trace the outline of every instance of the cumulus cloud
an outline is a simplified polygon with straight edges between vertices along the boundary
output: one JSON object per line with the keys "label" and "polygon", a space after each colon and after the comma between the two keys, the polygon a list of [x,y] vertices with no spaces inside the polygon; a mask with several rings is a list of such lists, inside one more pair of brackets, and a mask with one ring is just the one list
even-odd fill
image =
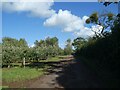
{"label": "cumulus cloud", "polygon": [[86,19],[90,18],[88,16],[84,16],[81,18],[72,14],[70,11],[66,10],[62,11],[64,10],[59,10],[58,13],[55,14],[51,17],[47,19],[44,23],[45,26],[60,26],[64,32],[73,32],[75,35],[83,37],[92,36],[95,34],[93,33],[95,32],[91,31],[91,28],[85,27],[85,23]]}
{"label": "cumulus cloud", "polygon": [[91,32],[91,28],[84,27],[83,29],[73,33],[77,36],[78,36],[86,38],[89,37],[93,36],[95,34],[92,30]]}
{"label": "cumulus cloud", "polygon": [[54,13],[55,15],[55,11],[52,9],[51,8],[51,7],[53,4],[52,0],[49,1],[51,2],[29,2],[31,1],[27,2],[22,1],[24,0],[20,0],[17,2],[4,2],[2,3],[3,9],[4,11],[11,12],[28,12],[29,15],[37,17],[46,17],[44,18],[52,16]]}
{"label": "cumulus cloud", "polygon": [[85,21],[90,17],[86,16],[83,16],[82,18],[71,13],[70,11],[66,10],[61,10],[61,9],[57,12],[50,7],[54,4],[53,1],[54,0],[46,0],[43,2],[33,2],[33,0],[29,0],[29,3],[28,0],[16,0],[16,2],[3,2],[2,4],[3,10],[9,12],[27,12],[28,15],[36,17],[42,17],[46,18],[45,23],[44,21],[44,26],[48,26],[48,27],[52,26],[56,26],[61,27],[61,30],[65,32],[72,32],[76,35],[78,36],[85,37],[93,36],[94,34],[93,30],[94,31],[98,31],[99,33],[102,29],[102,27],[98,25],[94,26],[93,26],[90,28],[85,26]]}
{"label": "cumulus cloud", "polygon": [[72,14],[71,13],[71,12],[67,10],[63,11],[64,10],[59,10],[58,13],[55,14],[51,17],[47,19],[44,23],[45,26],[59,26],[64,27],[63,30],[64,31],[69,32],[75,30],[79,30],[77,29],[84,27],[82,26],[83,24],[83,20],[79,17]]}
{"label": "cumulus cloud", "polygon": [[94,25],[92,26],[91,27],[91,28],[86,27],[85,26],[83,30],[79,30],[78,32],[74,32],[75,35],[80,36],[85,38],[94,36],[96,31],[97,35],[99,33],[100,34],[103,28],[102,26],[98,25]]}

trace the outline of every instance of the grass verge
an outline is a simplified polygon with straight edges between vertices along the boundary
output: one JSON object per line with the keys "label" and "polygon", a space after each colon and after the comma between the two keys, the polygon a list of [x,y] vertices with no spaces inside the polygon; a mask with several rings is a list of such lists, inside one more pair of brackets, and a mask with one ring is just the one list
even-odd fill
{"label": "grass verge", "polygon": [[[37,68],[32,68],[28,67],[22,68],[18,66],[19,67],[14,67],[7,69],[9,68],[3,68],[2,71],[2,81],[9,82],[22,81],[32,79],[40,76],[45,74],[46,72],[47,74],[46,70],[51,67],[51,66],[47,64],[46,66],[46,64],[42,64],[41,67],[36,69]],[[42,60],[39,62],[58,62],[60,60],[59,57],[51,57],[53,58],[49,58],[46,60]]]}
{"label": "grass verge", "polygon": [[60,58],[58,57],[50,57],[52,58],[48,58],[47,60],[40,60],[39,64],[40,62],[41,64],[40,65],[32,67],[27,67],[27,66],[24,68],[22,68],[18,65],[22,63],[14,63],[15,65],[15,67],[9,68],[3,68],[2,71],[2,81],[10,83],[9,82],[21,81],[28,80],[35,78],[36,78],[47,73],[48,73],[47,70],[48,68],[52,68],[50,64],[48,63],[49,64],[44,64],[44,62],[59,62],[60,60]]}
{"label": "grass verge", "polygon": [[29,67],[23,68],[18,67],[14,68],[6,69],[6,68],[2,70],[2,80],[6,82],[8,82],[21,81],[31,79],[32,79],[44,74],[44,70],[42,68],[38,70],[37,70],[34,68],[27,68]]}

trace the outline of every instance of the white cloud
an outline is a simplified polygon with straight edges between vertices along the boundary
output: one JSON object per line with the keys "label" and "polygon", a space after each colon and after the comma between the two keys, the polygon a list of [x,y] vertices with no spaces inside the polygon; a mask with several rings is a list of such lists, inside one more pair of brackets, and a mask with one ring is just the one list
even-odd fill
{"label": "white cloud", "polygon": [[1,2],[53,2],[53,0],[1,0]]}
{"label": "white cloud", "polygon": [[51,10],[51,5],[52,7],[53,3],[52,1],[54,0],[50,0],[50,2],[25,2],[22,0],[17,1],[19,2],[4,2],[2,3],[3,9],[4,11],[11,12],[27,12],[29,15],[39,17],[46,17],[44,18],[49,17],[52,15],[56,13],[55,12],[52,8]]}
{"label": "white cloud", "polygon": [[74,32],[75,35],[86,38],[89,37],[93,36],[95,33],[93,31],[92,32],[90,28],[84,27],[83,30],[79,30],[78,32]]}
{"label": "white cloud", "polygon": [[64,11],[60,9],[58,12],[59,13],[55,13],[57,12],[50,7],[54,4],[53,1],[54,0],[44,0],[47,2],[33,2],[33,0],[29,0],[29,3],[28,0],[16,0],[16,2],[3,2],[2,4],[3,8],[1,8],[5,11],[10,12],[27,12],[28,15],[38,17],[42,17],[47,18],[45,22],[44,21],[44,26],[56,26],[61,27],[62,31],[67,32],[73,32],[75,35],[83,37],[93,36],[94,34],[93,30],[94,31],[96,31],[100,32],[102,28],[102,26],[96,25],[97,26],[93,26],[90,28],[86,27],[85,24],[86,19],[90,18],[87,16],[83,16],[82,18],[72,14],[70,11],[66,10],[64,10]]}
{"label": "white cloud", "polygon": [[100,35],[103,28],[102,26],[98,25],[93,25],[95,26],[90,27],[92,28],[84,27],[84,29],[77,32],[74,32],[75,35],[80,36],[85,38],[94,36],[96,31],[97,35],[99,33]]}
{"label": "white cloud", "polygon": [[55,14],[51,17],[47,19],[44,23],[45,26],[60,26],[61,27],[63,31],[68,32],[74,32],[75,35],[83,37],[93,36],[94,32],[90,30],[90,28],[85,27],[85,23],[86,19],[90,18],[88,16],[84,16],[81,18],[72,14],[71,12],[67,10],[63,11],[64,10],[59,10],[58,14]]}
{"label": "white cloud", "polygon": [[34,47],[35,47],[35,44],[29,45],[31,44],[28,44],[29,48]]}
{"label": "white cloud", "polygon": [[55,14],[51,17],[47,19],[44,23],[45,26],[61,26],[63,29],[63,31],[70,32],[76,30],[80,30],[78,29],[83,28],[83,25],[84,21],[79,17],[72,14],[71,13],[71,12],[67,10],[63,11],[64,10],[60,10],[59,10],[57,15],[57,13]]}

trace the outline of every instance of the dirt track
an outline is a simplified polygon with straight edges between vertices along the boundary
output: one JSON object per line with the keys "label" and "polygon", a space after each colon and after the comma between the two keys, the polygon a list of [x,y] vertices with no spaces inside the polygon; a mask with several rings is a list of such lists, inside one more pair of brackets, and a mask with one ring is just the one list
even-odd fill
{"label": "dirt track", "polygon": [[88,67],[87,68],[84,64],[80,63],[77,63],[72,60],[63,60],[57,63],[52,63],[51,65],[53,68],[48,69],[48,74],[35,79],[22,82],[15,82],[8,85],[12,88],[18,88],[22,87],[29,88],[96,88],[103,87],[100,80],[96,75],[94,72],[90,71]]}
{"label": "dirt track", "polygon": [[50,63],[52,67],[53,68],[50,68],[47,70],[49,73],[45,75],[41,76],[40,77],[29,80],[24,81],[20,82],[16,82],[8,83],[4,82],[2,83],[4,87],[5,86],[9,86],[11,88],[63,88],[61,85],[60,86],[56,80],[57,76],[58,78],[60,74],[61,76],[64,67],[67,65],[69,64],[67,63],[71,63],[71,59],[67,59],[69,60],[62,60],[59,62],[54,62]]}
{"label": "dirt track", "polygon": [[[59,78],[60,73],[59,73],[59,75],[56,73],[60,72],[62,75],[62,69],[64,68],[62,68],[65,64],[64,63],[60,63],[58,64],[54,64],[56,68],[54,68],[48,69],[49,74],[43,76],[39,78],[35,81],[33,82],[35,83],[31,83],[26,86],[28,88],[64,88],[58,84],[56,80],[56,79],[58,76]],[[69,62],[69,61],[68,60],[68,62]]]}

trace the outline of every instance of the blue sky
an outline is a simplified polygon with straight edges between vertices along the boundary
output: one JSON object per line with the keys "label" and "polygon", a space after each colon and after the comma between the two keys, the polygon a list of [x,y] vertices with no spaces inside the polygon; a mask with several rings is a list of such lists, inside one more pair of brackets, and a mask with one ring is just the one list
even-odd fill
{"label": "blue sky", "polygon": [[[107,10],[112,12],[116,14],[117,14],[118,10],[116,9],[118,9],[117,5],[111,4],[110,6],[106,7],[105,8],[102,4],[95,2],[97,3],[89,2],[90,3],[86,2],[85,3],[79,2],[54,2],[53,4],[49,6],[50,8],[51,9],[55,11],[55,13],[51,11],[49,12],[53,14],[52,15],[45,17],[43,16],[47,14],[42,15],[40,12],[39,17],[35,15],[37,14],[33,15],[34,16],[29,15],[30,10],[32,10],[32,13],[34,13],[34,10],[30,8],[27,12],[27,9],[25,12],[22,8],[21,12],[20,9],[12,11],[8,10],[7,10],[3,8],[2,15],[2,36],[5,37],[10,37],[18,39],[23,38],[27,41],[29,45],[33,45],[34,41],[37,40],[44,39],[49,36],[49,37],[53,37],[56,36],[59,40],[59,44],[63,49],[65,41],[69,38],[73,40],[75,38],[79,35],[77,35],[74,34],[74,31],[78,31],[79,27],[76,29],[77,28],[73,26],[73,28],[70,26],[72,28],[68,29],[67,29],[70,24],[71,26],[71,23],[67,24],[65,24],[69,22],[67,22],[64,24],[67,25],[67,26],[62,25],[65,27],[59,26],[59,25],[65,21],[63,21],[57,20],[56,23],[52,24],[51,25],[51,20],[53,20],[57,18],[58,15],[59,17],[60,12],[62,13],[66,13],[70,16],[72,16],[76,19],[70,21],[74,21],[78,18],[78,19],[84,17],[84,16],[88,16],[94,12],[96,11],[101,12],[104,10]],[[81,19],[77,21],[79,22]],[[44,7],[43,10],[45,9],[46,10]],[[67,10],[66,11],[66,12],[63,11]],[[13,10],[12,8],[11,10]],[[41,12],[43,11],[39,11]],[[56,13],[56,17],[55,15]],[[68,19],[70,19],[69,17]],[[45,26],[44,24],[45,22]],[[82,34],[84,34],[83,32]],[[62,11],[59,11],[60,10]],[[8,12],[9,11],[11,12]],[[52,17],[54,18],[51,18]],[[61,23],[58,23],[59,22]],[[74,30],[75,29],[77,30]]]}

